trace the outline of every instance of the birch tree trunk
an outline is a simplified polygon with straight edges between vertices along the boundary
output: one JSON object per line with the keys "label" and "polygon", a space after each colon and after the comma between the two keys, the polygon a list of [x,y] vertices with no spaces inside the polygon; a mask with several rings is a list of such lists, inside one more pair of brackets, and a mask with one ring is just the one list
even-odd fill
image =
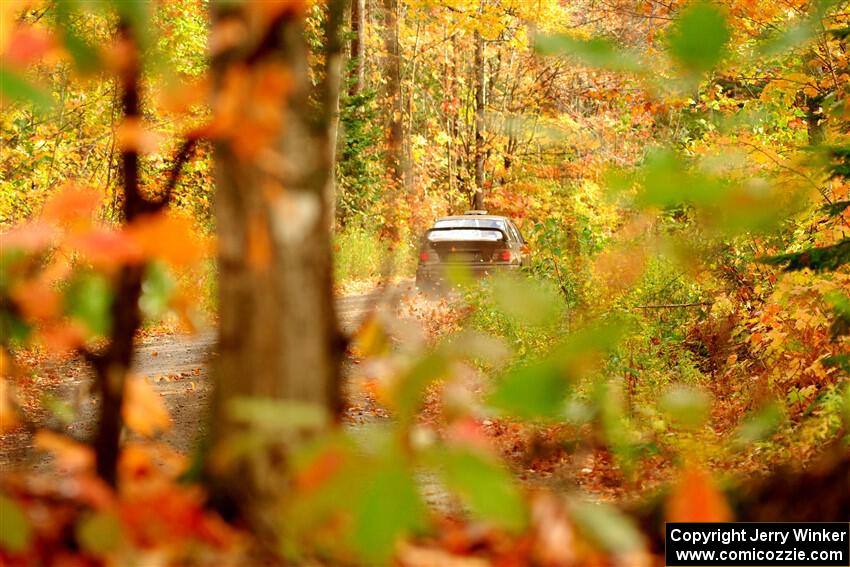
{"label": "birch tree trunk", "polygon": [[474,37],[475,49],[474,67],[475,71],[475,191],[473,195],[472,208],[476,210],[484,210],[484,137],[485,79],[486,81],[484,62],[484,41],[480,33],[476,30]]}
{"label": "birch tree trunk", "polygon": [[386,58],[387,99],[391,109],[387,145],[387,166],[390,176],[390,181],[398,188],[404,187],[403,139],[400,69],[400,51],[398,35],[398,0],[384,0],[385,36]]}

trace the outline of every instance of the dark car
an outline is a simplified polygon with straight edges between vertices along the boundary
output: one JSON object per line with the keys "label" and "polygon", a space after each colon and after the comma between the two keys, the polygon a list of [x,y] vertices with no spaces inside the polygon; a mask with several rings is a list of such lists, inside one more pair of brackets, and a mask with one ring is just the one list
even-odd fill
{"label": "dark car", "polygon": [[447,272],[454,268],[468,271],[474,278],[502,271],[517,270],[529,264],[529,252],[527,244],[515,224],[507,217],[487,214],[483,211],[470,211],[462,215],[439,218],[426,233],[422,240],[416,277],[417,286],[423,289],[431,289],[445,282]]}

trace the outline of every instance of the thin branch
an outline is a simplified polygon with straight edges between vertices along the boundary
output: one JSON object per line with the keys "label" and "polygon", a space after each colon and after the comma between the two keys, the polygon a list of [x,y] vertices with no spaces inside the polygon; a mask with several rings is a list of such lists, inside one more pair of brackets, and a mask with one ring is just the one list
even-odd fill
{"label": "thin branch", "polygon": [[675,304],[654,304],[634,306],[633,309],[654,309],[677,308],[686,308],[704,306],[709,306],[714,304],[710,301],[704,301],[702,302],[685,303]]}

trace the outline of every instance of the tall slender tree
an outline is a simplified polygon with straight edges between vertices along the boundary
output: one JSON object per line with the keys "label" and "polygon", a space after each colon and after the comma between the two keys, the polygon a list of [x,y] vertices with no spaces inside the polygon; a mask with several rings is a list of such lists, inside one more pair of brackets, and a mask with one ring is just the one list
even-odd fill
{"label": "tall slender tree", "polygon": [[386,52],[386,95],[390,109],[386,158],[390,182],[399,187],[404,186],[403,139],[403,118],[401,94],[400,57],[398,14],[399,5],[398,0],[384,0],[384,37]]}
{"label": "tall slender tree", "polygon": [[475,144],[474,148],[475,154],[475,185],[471,208],[479,210],[484,208],[484,173],[485,150],[484,146],[485,112],[485,98],[486,78],[484,56],[484,40],[480,32],[476,29],[474,33],[475,51],[474,65],[475,111]]}

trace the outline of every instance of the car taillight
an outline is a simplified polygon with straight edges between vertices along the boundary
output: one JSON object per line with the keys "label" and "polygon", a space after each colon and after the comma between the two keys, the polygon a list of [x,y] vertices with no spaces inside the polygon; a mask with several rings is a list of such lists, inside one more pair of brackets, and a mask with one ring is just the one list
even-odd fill
{"label": "car taillight", "polygon": [[507,262],[511,261],[512,257],[511,251],[508,249],[504,249],[497,252],[497,258],[499,261],[503,261]]}
{"label": "car taillight", "polygon": [[421,251],[419,257],[421,262],[426,262],[430,260],[430,253],[427,251]]}

